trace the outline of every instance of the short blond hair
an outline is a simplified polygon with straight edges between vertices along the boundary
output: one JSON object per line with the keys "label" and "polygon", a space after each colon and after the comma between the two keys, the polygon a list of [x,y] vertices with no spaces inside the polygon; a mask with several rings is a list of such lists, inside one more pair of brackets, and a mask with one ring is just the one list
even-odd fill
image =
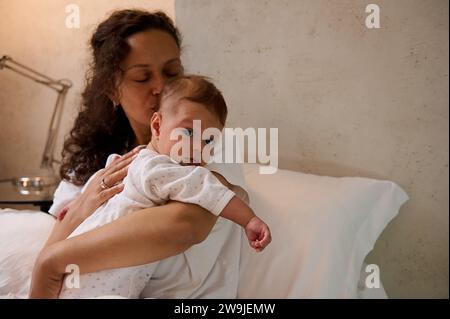
{"label": "short blond hair", "polygon": [[222,94],[212,82],[207,77],[196,75],[182,75],[182,76],[169,80],[165,85],[162,93],[161,94],[161,104],[163,104],[164,100],[171,96],[176,96],[181,100],[183,99],[203,105],[211,112],[216,115],[220,123],[224,126],[226,121],[228,111],[227,106]]}

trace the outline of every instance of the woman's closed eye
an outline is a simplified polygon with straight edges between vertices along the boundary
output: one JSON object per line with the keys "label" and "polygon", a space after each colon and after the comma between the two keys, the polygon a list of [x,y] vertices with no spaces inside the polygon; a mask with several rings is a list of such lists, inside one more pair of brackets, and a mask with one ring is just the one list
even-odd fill
{"label": "woman's closed eye", "polygon": [[179,76],[182,73],[179,71],[168,71],[164,73],[167,78],[171,78]]}
{"label": "woman's closed eye", "polygon": [[169,63],[163,70],[163,75],[168,78],[171,78],[179,76],[183,73],[183,68],[181,64],[177,62],[171,62],[173,63]]}
{"label": "woman's closed eye", "polygon": [[139,80],[135,80],[135,82],[139,83],[143,83],[147,82],[150,78],[149,77]]}
{"label": "woman's closed eye", "polygon": [[[146,75],[146,76],[139,79],[135,79],[134,81],[138,83],[144,83],[148,82],[151,78],[151,76],[150,75]],[[167,78],[171,78],[176,77],[180,75],[180,72],[167,72],[163,75]]]}
{"label": "woman's closed eye", "polygon": [[150,73],[147,73],[137,76],[133,79],[134,81],[135,82],[140,83],[144,83],[150,80],[151,79],[151,75]]}

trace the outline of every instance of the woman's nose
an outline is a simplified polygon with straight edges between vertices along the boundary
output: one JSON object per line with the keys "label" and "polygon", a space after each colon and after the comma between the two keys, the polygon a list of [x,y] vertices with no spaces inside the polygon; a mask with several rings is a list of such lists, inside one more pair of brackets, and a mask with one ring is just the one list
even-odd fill
{"label": "woman's nose", "polygon": [[164,78],[161,76],[155,76],[152,82],[151,91],[152,95],[157,95],[161,94],[163,88],[165,83],[164,82]]}

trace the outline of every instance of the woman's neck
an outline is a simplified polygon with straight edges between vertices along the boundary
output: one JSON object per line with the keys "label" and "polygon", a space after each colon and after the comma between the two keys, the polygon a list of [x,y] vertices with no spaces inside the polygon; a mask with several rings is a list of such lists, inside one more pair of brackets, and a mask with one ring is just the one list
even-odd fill
{"label": "woman's neck", "polygon": [[150,125],[144,125],[136,123],[130,123],[132,128],[135,135],[135,139],[134,143],[133,148],[140,145],[146,145],[150,142],[151,138],[151,132]]}

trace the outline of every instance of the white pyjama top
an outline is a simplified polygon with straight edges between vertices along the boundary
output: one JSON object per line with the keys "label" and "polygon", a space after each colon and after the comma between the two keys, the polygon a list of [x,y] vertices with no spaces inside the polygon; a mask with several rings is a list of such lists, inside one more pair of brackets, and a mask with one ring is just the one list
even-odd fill
{"label": "white pyjama top", "polygon": [[[173,200],[200,205],[207,210],[218,216],[235,194],[221,183],[207,168],[192,165],[182,166],[168,156],[159,154],[153,150],[143,149],[138,154],[129,167],[128,173],[123,181],[124,185],[123,191],[113,197],[99,208],[73,231],[69,238],[86,232],[111,222],[116,219],[138,210],[164,204],[169,200]],[[154,272],[158,263],[153,263],[144,265],[102,271],[80,275],[79,289],[71,277],[64,284],[59,298],[93,298],[101,296],[113,295],[129,298],[138,298]],[[107,167],[116,154],[108,156]],[[83,189],[90,183],[92,176]]]}

